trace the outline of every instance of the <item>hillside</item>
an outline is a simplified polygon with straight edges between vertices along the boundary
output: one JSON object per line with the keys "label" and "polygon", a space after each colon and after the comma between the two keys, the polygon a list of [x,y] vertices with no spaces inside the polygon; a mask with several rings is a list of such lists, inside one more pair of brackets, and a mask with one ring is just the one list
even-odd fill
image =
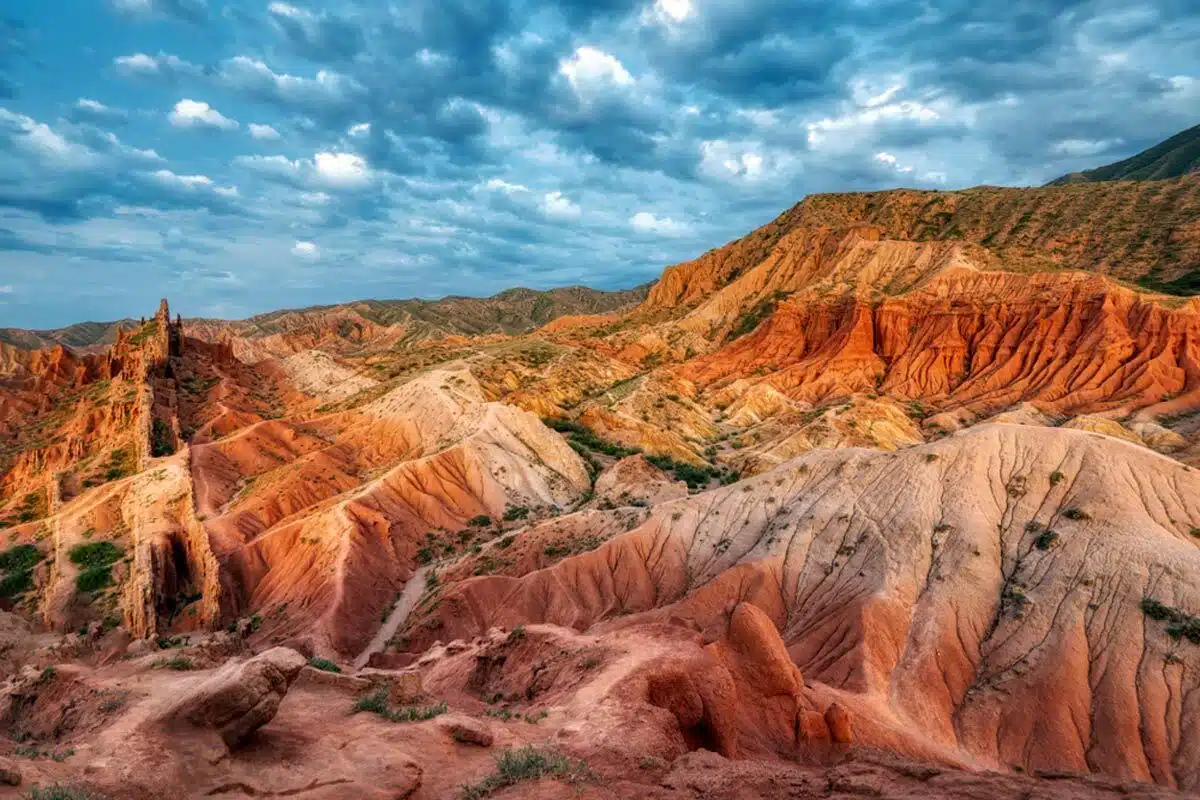
{"label": "hillside", "polygon": [[1167,180],[810,196],[758,231],[668,270],[648,292],[510,291],[493,298],[359,303],[269,314],[242,322],[172,321],[167,307],[99,353],[0,346],[0,668],[0,721],[17,736],[0,744],[0,765],[41,783],[79,782],[115,798],[204,796],[658,798],[1175,796],[1200,790],[1200,587],[1200,302],[1147,289],[1158,280],[1182,288],[1200,269],[1200,177]]}
{"label": "hillside", "polygon": [[1055,185],[1084,182],[1147,180],[1161,180],[1174,178],[1200,171],[1200,125],[1197,125],[1127,159],[1096,168],[1062,176],[1048,185]]}
{"label": "hillside", "polygon": [[37,331],[14,328],[0,328],[0,342],[24,350],[43,349],[61,345],[81,352],[103,348],[115,343],[119,331],[135,328],[138,323],[130,318],[113,322],[86,322],[73,324],[63,328]]}

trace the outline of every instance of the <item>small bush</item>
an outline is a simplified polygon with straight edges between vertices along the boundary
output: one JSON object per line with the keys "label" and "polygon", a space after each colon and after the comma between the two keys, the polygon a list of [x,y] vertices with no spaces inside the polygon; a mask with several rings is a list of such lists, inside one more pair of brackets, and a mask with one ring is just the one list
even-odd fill
{"label": "small bush", "polygon": [[158,669],[167,669],[177,671],[190,671],[197,668],[193,660],[184,656],[175,656],[170,658],[161,658],[152,662],[152,667]]}
{"label": "small bush", "polygon": [[420,707],[414,706],[408,706],[395,711],[391,709],[388,702],[388,689],[380,689],[358,699],[352,707],[352,713],[368,712],[376,714],[392,722],[403,723],[424,721],[446,713],[449,705],[444,701],[434,705]]}
{"label": "small bush", "polygon": [[523,625],[517,625],[508,635],[506,639],[507,642],[513,642],[524,639],[526,634],[525,629]]}
{"label": "small bush", "polygon": [[1061,471],[1056,471],[1051,473],[1049,477],[1049,481],[1052,486],[1056,485],[1065,479],[1065,475]]}
{"label": "small bush", "polygon": [[1086,520],[1091,519],[1089,515],[1081,509],[1077,507],[1071,507],[1064,510],[1062,513],[1065,518],[1073,520]]}
{"label": "small bush", "polygon": [[170,426],[163,420],[157,418],[153,420],[150,438],[150,445],[151,455],[156,458],[170,455],[175,452],[174,435]]}
{"label": "small bush", "polygon": [[309,666],[322,671],[334,673],[342,673],[341,668],[335,662],[323,658],[313,657],[308,660]]}
{"label": "small bush", "polygon": [[56,784],[49,786],[33,786],[26,796],[27,800],[108,800],[107,796],[84,789]]}
{"label": "small bush", "polygon": [[498,757],[496,770],[477,784],[463,786],[461,796],[465,800],[480,800],[501,789],[513,786],[525,781],[535,781],[545,778],[550,778],[572,782],[588,780],[593,776],[585,762],[572,759],[549,747],[524,746],[516,749],[508,748]]}
{"label": "small bush", "polygon": [[1036,538],[1034,543],[1037,548],[1044,551],[1050,549],[1058,539],[1058,535],[1055,531],[1047,529],[1041,532]]}
{"label": "small bush", "polygon": [[109,566],[121,558],[124,551],[110,540],[77,544],[68,551],[68,559],[74,564],[81,567]]}
{"label": "small bush", "polygon": [[480,514],[470,519],[467,523],[468,526],[473,527],[486,527],[492,524],[492,519],[487,514]]}
{"label": "small bush", "polygon": [[10,548],[0,553],[0,571],[25,571],[31,569],[43,560],[43,555],[37,547],[31,544],[21,544]]}
{"label": "small bush", "polygon": [[528,516],[530,512],[528,508],[524,506],[514,506],[506,509],[504,516],[504,521],[516,521],[524,519]]}
{"label": "small bush", "polygon": [[106,565],[90,567],[84,570],[76,576],[76,587],[79,592],[88,593],[95,592],[110,586],[112,582],[111,566]]}
{"label": "small bush", "polygon": [[930,453],[925,455],[924,459],[926,463],[931,463],[939,459],[937,454]]}
{"label": "small bush", "polygon": [[11,598],[23,594],[33,586],[32,571],[21,571],[9,573],[0,578],[0,597],[7,598]]}

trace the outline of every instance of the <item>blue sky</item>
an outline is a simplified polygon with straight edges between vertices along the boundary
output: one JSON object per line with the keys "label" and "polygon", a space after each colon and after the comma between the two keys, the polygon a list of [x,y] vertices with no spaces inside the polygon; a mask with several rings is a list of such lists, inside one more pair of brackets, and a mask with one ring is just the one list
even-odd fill
{"label": "blue sky", "polygon": [[219,2],[215,0],[7,0],[0,12],[0,326],[45,327],[151,313],[161,295],[186,315],[240,317],[265,310],[363,298],[488,294],[517,284],[539,288],[580,283],[608,289],[631,286],[762,224],[810,192],[882,188],[1038,184],[1061,173],[1122,158],[1200,121],[1200,5],[1191,0],[1151,2],[1008,0],[395,0],[391,2]]}

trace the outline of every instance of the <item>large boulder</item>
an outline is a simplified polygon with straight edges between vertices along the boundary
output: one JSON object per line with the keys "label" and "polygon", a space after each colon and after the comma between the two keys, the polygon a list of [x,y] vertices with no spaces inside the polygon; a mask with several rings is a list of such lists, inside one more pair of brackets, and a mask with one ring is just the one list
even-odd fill
{"label": "large boulder", "polygon": [[306,659],[294,650],[277,646],[246,661],[227,664],[173,705],[163,716],[168,724],[183,724],[217,731],[228,748],[234,749],[244,742],[253,732],[273,719],[291,684],[306,664]]}
{"label": "large boulder", "polygon": [[14,762],[6,758],[0,757],[0,786],[19,786],[22,781],[22,776],[20,770]]}

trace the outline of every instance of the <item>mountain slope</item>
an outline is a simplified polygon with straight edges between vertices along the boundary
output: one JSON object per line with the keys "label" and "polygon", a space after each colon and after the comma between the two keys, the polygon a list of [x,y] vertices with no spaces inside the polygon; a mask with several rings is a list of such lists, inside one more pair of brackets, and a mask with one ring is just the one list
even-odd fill
{"label": "mountain slope", "polygon": [[1143,180],[1162,180],[1186,175],[1200,170],[1200,124],[1179,133],[1155,146],[1124,160],[1089,170],[1068,174],[1052,181],[1048,186],[1082,182]]}

